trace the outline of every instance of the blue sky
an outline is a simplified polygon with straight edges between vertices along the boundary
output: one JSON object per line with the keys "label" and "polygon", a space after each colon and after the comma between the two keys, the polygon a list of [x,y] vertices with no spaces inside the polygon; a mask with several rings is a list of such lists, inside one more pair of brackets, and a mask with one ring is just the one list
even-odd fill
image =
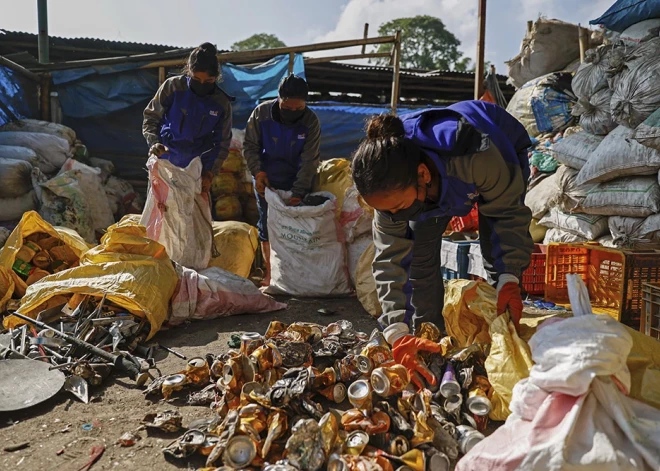
{"label": "blue sky", "polygon": [[[461,50],[469,57],[475,57],[477,26],[477,0],[181,0],[49,0],[49,32],[53,35],[68,37],[86,37],[165,44],[176,46],[193,46],[205,41],[213,42],[220,48],[228,49],[233,42],[243,39],[254,33],[264,32],[276,34],[288,45],[306,44],[311,42],[350,39],[362,36],[364,22],[370,23],[371,35],[375,35],[379,24],[394,18],[424,14],[440,17],[448,28],[462,41]],[[606,10],[615,0],[488,0],[487,20],[486,59],[497,65],[498,72],[506,73],[504,61],[517,55],[527,20],[537,18],[539,14],[585,25]],[[36,0],[0,0],[0,28],[37,33]]]}

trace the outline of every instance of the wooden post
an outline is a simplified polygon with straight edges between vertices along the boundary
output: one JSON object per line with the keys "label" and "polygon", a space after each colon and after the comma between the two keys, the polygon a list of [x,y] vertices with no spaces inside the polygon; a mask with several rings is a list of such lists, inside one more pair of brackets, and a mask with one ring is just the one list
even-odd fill
{"label": "wooden post", "polygon": [[392,81],[391,104],[391,112],[396,115],[397,107],[399,98],[400,84],[400,69],[401,47],[401,30],[396,30],[395,39],[393,50],[393,77]]}
{"label": "wooden post", "polygon": [[479,27],[478,31],[477,48],[476,67],[475,74],[474,99],[479,101],[484,92],[484,79],[485,75],[484,70],[484,63],[486,23],[486,0],[479,0],[479,10],[478,19]]}
{"label": "wooden post", "polygon": [[580,60],[580,62],[584,62],[585,54],[589,47],[590,38],[589,35],[589,30],[578,25],[579,33]]}
{"label": "wooden post", "polygon": [[290,51],[289,56],[288,69],[288,73],[289,75],[293,74],[295,57],[295,53]]}
{"label": "wooden post", "polygon": [[[364,31],[363,38],[366,39],[368,38],[369,23],[365,23],[364,27]],[[364,54],[366,53],[366,44],[363,44],[362,47],[361,53]]]}
{"label": "wooden post", "polygon": [[51,121],[50,104],[50,93],[51,77],[50,73],[41,73],[40,88],[40,109],[41,119],[44,121]]}
{"label": "wooden post", "polygon": [[158,74],[159,86],[163,84],[166,78],[166,71],[165,67],[159,67],[158,70]]}

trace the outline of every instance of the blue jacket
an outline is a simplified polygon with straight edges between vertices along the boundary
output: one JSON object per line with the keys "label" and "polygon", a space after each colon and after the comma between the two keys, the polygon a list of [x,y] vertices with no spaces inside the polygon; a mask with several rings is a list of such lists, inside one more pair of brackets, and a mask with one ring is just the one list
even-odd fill
{"label": "blue jacket", "polygon": [[[479,227],[482,251],[499,274],[508,273],[520,277],[528,265],[534,245],[529,232],[532,212],[523,204],[529,170],[527,149],[532,144],[524,127],[503,109],[495,105],[479,101],[466,101],[441,109],[428,109],[403,116],[405,137],[414,141],[435,164],[440,178],[440,194],[437,204],[429,205],[419,220],[444,217],[467,215],[477,202],[479,210]],[[376,251],[373,267],[379,298],[385,315],[410,316],[413,310],[411,303],[412,286],[408,278],[414,243],[414,234],[407,221],[395,222],[386,214],[376,211],[374,221],[374,240]]]}
{"label": "blue jacket", "polygon": [[279,116],[279,109],[277,99],[260,104],[253,112],[247,123],[244,146],[244,154],[248,165],[253,176],[262,171],[266,172],[270,184],[277,189],[291,191],[296,196],[302,197],[311,190],[312,184],[320,158],[320,123],[314,112],[308,108],[297,122],[291,125],[283,124]]}
{"label": "blue jacket", "polygon": [[231,130],[232,122],[230,97],[217,87],[212,94],[201,97],[190,90],[189,84],[190,78],[185,76],[175,76],[165,81],[144,111],[143,134],[149,146],[160,142],[169,148],[169,152],[162,157],[181,167],[186,167],[193,158],[200,156],[203,164],[203,170],[212,170],[216,160],[224,161],[228,154],[231,141]]}

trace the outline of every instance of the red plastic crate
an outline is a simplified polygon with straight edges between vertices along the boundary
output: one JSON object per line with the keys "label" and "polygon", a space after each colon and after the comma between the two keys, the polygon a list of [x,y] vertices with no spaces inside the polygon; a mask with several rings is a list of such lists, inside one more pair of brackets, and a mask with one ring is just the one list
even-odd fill
{"label": "red plastic crate", "polygon": [[453,232],[478,232],[478,209],[476,203],[468,215],[463,217],[458,217],[456,216],[451,219],[449,224]]}
{"label": "red plastic crate", "polygon": [[543,295],[545,290],[546,270],[546,245],[535,244],[535,249],[531,256],[530,265],[526,271],[522,274],[522,283],[523,291],[532,295]]}
{"label": "red plastic crate", "polygon": [[547,249],[545,300],[561,304],[569,303],[565,274],[570,273],[579,274],[587,286],[592,307],[594,313],[608,314],[614,318],[632,327],[638,327],[642,310],[642,284],[652,282],[660,282],[660,251],[617,250],[586,244],[550,244]]}

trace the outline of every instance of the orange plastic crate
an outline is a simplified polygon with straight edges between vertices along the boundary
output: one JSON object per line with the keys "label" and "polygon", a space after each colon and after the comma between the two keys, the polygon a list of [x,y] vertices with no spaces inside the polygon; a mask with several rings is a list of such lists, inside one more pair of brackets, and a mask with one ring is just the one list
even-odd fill
{"label": "orange plastic crate", "polygon": [[449,224],[453,232],[478,232],[478,209],[476,203],[468,215],[463,217],[458,217],[456,216],[451,219]]}
{"label": "orange plastic crate", "polygon": [[535,244],[535,249],[531,256],[530,265],[522,275],[522,283],[523,291],[532,295],[543,295],[545,290],[546,268],[546,246],[539,244]]}
{"label": "orange plastic crate", "polygon": [[642,284],[650,282],[660,282],[660,251],[650,251],[618,250],[585,244],[549,244],[547,251],[545,300],[561,304],[569,303],[566,282],[566,274],[575,273],[581,276],[587,286],[594,313],[608,314],[620,321],[634,327],[639,326],[642,300]]}

